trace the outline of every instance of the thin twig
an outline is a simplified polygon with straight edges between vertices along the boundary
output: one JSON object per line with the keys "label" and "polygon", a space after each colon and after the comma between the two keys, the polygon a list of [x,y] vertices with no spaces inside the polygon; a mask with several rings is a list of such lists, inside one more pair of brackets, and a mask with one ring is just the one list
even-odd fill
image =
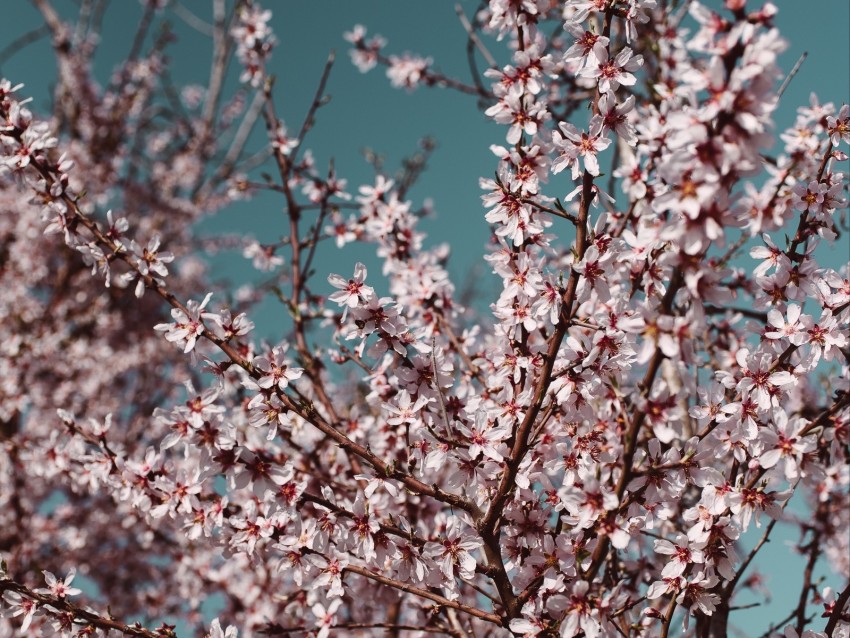
{"label": "thin twig", "polygon": [[767,631],[762,634],[759,638],[769,638],[769,636],[773,635],[776,630],[782,627],[794,617],[796,610],[792,610],[788,615],[776,622],[771,622]]}
{"label": "thin twig", "polygon": [[133,62],[138,58],[152,22],[155,10],[155,3],[147,3],[144,13],[135,34],[131,49],[127,57],[127,62]]}
{"label": "thin twig", "polygon": [[438,370],[436,364],[435,352],[436,350],[436,337],[432,335],[431,360],[434,387],[438,395],[440,407],[446,430],[451,440],[454,440],[449,421],[446,409],[442,390],[439,384]]}
{"label": "thin twig", "polygon": [[813,570],[822,551],[820,544],[821,532],[815,531],[806,549],[808,550],[808,557],[803,576],[803,582],[796,611],[797,621],[796,626],[798,634],[802,634],[804,628],[807,621],[806,616],[806,608],[808,601],[810,590],[813,588],[812,579]]}
{"label": "thin twig", "polygon": [[455,10],[462,25],[469,37],[491,68],[497,68],[498,66],[494,58],[480,40],[465,14],[461,5],[456,3]]}
{"label": "thin twig", "polygon": [[305,117],[298,135],[296,139],[296,144],[292,149],[289,156],[289,162],[294,165],[299,151],[306,135],[315,123],[315,115],[317,111],[325,102],[324,97],[326,87],[331,70],[335,61],[335,52],[331,51],[324,66],[320,80],[312,102]]}
{"label": "thin twig", "polygon": [[199,32],[209,37],[213,36],[215,31],[213,26],[200,18],[192,12],[180,2],[173,2],[172,7],[173,11],[189,26]]}
{"label": "thin twig", "polygon": [[542,211],[568,220],[576,226],[578,223],[578,218],[574,215],[565,211],[561,211],[544,205],[531,198],[520,198],[521,202],[529,204],[537,208]]}
{"label": "thin twig", "polygon": [[20,52],[27,46],[50,34],[52,30],[48,24],[45,24],[24,34],[14,40],[0,51],[0,69],[5,62],[16,54]]}
{"label": "thin twig", "polygon": [[266,93],[261,90],[256,92],[249,108],[241,122],[222,162],[214,174],[207,182],[206,187],[201,190],[201,200],[221,181],[229,178],[237,162],[241,155],[255,125],[260,116],[265,103]]}
{"label": "thin twig", "polygon": [[411,593],[434,602],[449,609],[453,609],[478,618],[498,625],[502,625],[502,618],[497,615],[451,600],[427,590],[421,589],[396,580],[391,579],[358,566],[350,565],[345,567],[343,571],[359,575],[407,593]]}
{"label": "thin twig", "polygon": [[140,624],[130,625],[122,623],[110,617],[103,616],[87,608],[85,609],[69,602],[63,598],[59,598],[38,593],[17,582],[7,579],[0,579],[0,592],[11,591],[39,603],[40,607],[52,615],[51,610],[56,610],[55,615],[68,613],[81,624],[87,624],[101,629],[108,633],[114,631],[139,638],[167,638],[177,636],[172,632],[164,633],[160,630],[151,630],[143,628]]}
{"label": "thin twig", "polygon": [[791,81],[798,72],[808,55],[808,51],[804,51],[782,83],[777,93],[777,98],[781,98]]}

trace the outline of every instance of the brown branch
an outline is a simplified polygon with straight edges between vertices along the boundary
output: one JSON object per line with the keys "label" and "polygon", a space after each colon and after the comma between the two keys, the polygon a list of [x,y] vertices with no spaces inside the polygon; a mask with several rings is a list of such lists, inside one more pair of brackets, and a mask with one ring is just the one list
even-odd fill
{"label": "brown branch", "polygon": [[801,437],[805,436],[809,434],[819,427],[823,426],[837,413],[842,409],[850,404],[850,393],[846,393],[831,406],[831,407],[824,411],[801,431],[799,435]]}
{"label": "brown branch", "polygon": [[186,24],[203,35],[210,37],[214,37],[215,33],[215,28],[192,12],[179,1],[176,1],[171,4],[171,10]]}
{"label": "brown branch", "polygon": [[[800,244],[806,245],[809,237],[807,230],[808,220],[808,208],[801,213],[797,229],[789,249],[785,251],[789,258],[798,262],[802,261],[805,254],[805,249],[801,254],[798,250]],[[817,182],[821,182],[824,173],[829,160],[832,155],[833,146],[830,139],[827,143],[816,177]]]}
{"label": "brown branch", "polygon": [[[640,432],[646,417],[646,409],[635,411],[625,437],[622,470],[616,489],[616,496],[621,500],[634,473],[633,462]],[[639,385],[641,397],[648,397],[650,393],[656,376],[664,358],[660,348],[656,348],[643,379]],[[598,543],[594,550],[591,565],[584,576],[586,580],[591,580],[597,573],[608,554],[609,544],[608,536],[603,536]],[[662,301],[660,313],[665,314],[670,314],[676,293],[684,282],[684,278],[681,270],[677,269]]]}
{"label": "brown branch", "polygon": [[578,227],[579,221],[578,217],[568,212],[555,209],[544,205],[531,198],[520,198],[520,201],[531,205],[542,211],[568,220]]}
{"label": "brown branch", "polygon": [[[570,318],[577,291],[580,275],[576,270],[572,270],[563,299],[563,303],[558,323],[550,339],[546,358],[535,391],[532,403],[515,434],[510,456],[507,461],[499,487],[485,518],[480,525],[480,529],[491,534],[513,487],[520,464],[527,450],[529,436],[535,421],[541,409],[552,379],[555,360],[562,341],[571,322]],[[593,176],[585,171],[584,175],[580,209],[576,229],[576,253],[579,261],[583,258],[587,245],[587,223],[590,201],[592,197]]]}
{"label": "brown branch", "polygon": [[[486,546],[494,554],[498,555],[501,563],[498,522],[503,512],[504,506],[513,491],[519,467],[528,450],[530,435],[552,381],[554,365],[562,341],[570,324],[570,318],[577,291],[580,275],[576,270],[572,270],[563,301],[558,323],[550,339],[546,357],[536,386],[532,403],[515,433],[510,456],[506,461],[498,489],[484,518],[477,522],[477,528]],[[593,177],[585,170],[575,243],[578,261],[583,258],[587,245],[587,225],[590,203],[592,196]],[[519,611],[517,600],[506,574],[503,579],[496,579],[496,583],[510,616],[515,618]]]}
{"label": "brown branch", "polygon": [[[142,638],[176,638],[176,634],[170,629],[161,628],[156,630],[144,629],[140,624],[128,625],[110,617],[100,615],[88,609],[82,608],[63,599],[38,593],[17,582],[7,579],[0,579],[0,592],[11,591],[37,602],[48,614],[58,616],[63,613],[71,614],[76,624],[94,626],[107,632],[116,631],[126,635]],[[51,612],[56,609],[56,613]]]}
{"label": "brown branch", "polygon": [[769,541],[769,537],[773,529],[777,523],[777,519],[772,519],[766,528],[762,536],[758,542],[749,553],[744,561],[736,572],[734,576],[723,589],[723,598],[726,605],[730,600],[735,588],[746,570],[762,547]]}
{"label": "brown branch", "polygon": [[[303,503],[311,503],[322,507],[338,515],[348,519],[355,519],[358,515],[321,497],[313,494],[303,493],[299,500]],[[414,546],[421,547],[425,545],[427,541],[416,535],[411,531],[406,531],[394,525],[386,524],[378,522],[381,532],[407,540]]]}
{"label": "brown branch", "polygon": [[495,614],[489,613],[462,603],[450,600],[433,592],[415,587],[381,575],[361,567],[349,565],[345,567],[343,571],[360,575],[374,581],[394,588],[432,601],[443,607],[456,610],[488,622],[499,625],[503,624],[502,618]]}
{"label": "brown branch", "polygon": [[842,618],[843,612],[845,608],[850,600],[850,583],[848,583],[837,599],[834,607],[830,615],[826,626],[824,630],[828,637],[832,638],[834,631],[836,628],[838,623]]}
{"label": "brown branch", "polygon": [[442,315],[438,315],[439,322],[441,331],[445,333],[453,347],[455,351],[467,367],[471,375],[484,385],[486,385],[479,368],[472,360],[463,347],[447,319]]}
{"label": "brown branch", "polygon": [[666,611],[662,626],[661,635],[660,633],[661,638],[668,638],[670,628],[675,610],[677,605],[676,600],[676,595],[674,594],[670,602]]}
{"label": "brown branch", "polygon": [[813,570],[822,551],[820,544],[821,533],[818,529],[814,533],[807,547],[805,548],[808,552],[808,557],[803,576],[803,582],[796,611],[797,622],[796,627],[798,634],[802,634],[807,621],[806,614],[806,608],[810,591],[813,588],[812,579]]}
{"label": "brown branch", "polygon": [[705,305],[703,308],[706,314],[723,314],[730,312],[738,314],[766,323],[767,319],[767,313],[754,310],[749,308],[733,307],[724,308],[711,305]]}
{"label": "brown branch", "polygon": [[[455,632],[447,628],[441,627],[419,626],[400,624],[392,622],[385,622],[383,623],[346,623],[333,625],[330,629],[337,630],[374,629],[382,629],[393,632],[404,631],[409,631],[444,634],[453,636],[457,636]],[[316,627],[312,627],[304,625],[296,627],[283,627],[277,624],[271,624],[264,627],[259,633],[270,636],[283,636],[298,633],[308,633],[316,631]]]}
{"label": "brown branch", "polygon": [[41,13],[55,40],[54,45],[57,49],[61,53],[67,45],[67,34],[63,34],[63,23],[58,14],[48,0],[31,0],[32,2]]}

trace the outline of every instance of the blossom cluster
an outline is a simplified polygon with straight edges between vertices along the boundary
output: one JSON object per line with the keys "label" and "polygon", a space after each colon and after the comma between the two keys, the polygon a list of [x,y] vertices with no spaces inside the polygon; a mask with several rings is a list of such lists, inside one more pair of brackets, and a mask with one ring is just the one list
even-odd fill
{"label": "blossom cluster", "polygon": [[[737,595],[762,583],[757,554],[779,524],[800,530],[799,608],[766,629],[766,636],[850,636],[850,495],[850,264],[834,264],[846,211],[850,107],[811,99],[768,157],[783,73],[776,62],[786,45],[772,24],[777,7],[729,0],[721,13],[694,1],[675,11],[656,0],[492,0],[467,24],[470,50],[490,59],[484,41],[506,47],[510,64],[490,66],[469,84],[434,71],[430,57],[383,54],[386,41],[358,26],[345,36],[361,72],[383,65],[394,87],[440,86],[479,98],[484,116],[502,127],[492,166],[481,167],[482,216],[493,232],[484,258],[501,288],[488,307],[462,301],[448,273],[449,245],[428,243],[419,221],[432,211],[408,194],[433,148],[427,141],[401,172],[353,188],[303,146],[321,111],[327,70],[298,135],[292,136],[275,110],[266,62],[274,42],[271,11],[240,1],[232,26],[219,19],[215,38],[232,38],[246,88],[221,101],[227,65],[217,62],[210,88],[183,91],[183,116],[156,126],[158,91],[174,101],[159,46],[131,57],[104,89],[91,77],[92,47],[45,9],[61,63],[54,119],[33,116],[18,84],[0,82],[0,206],[0,256],[0,316],[11,330],[0,349],[0,635],[174,637],[173,617],[211,638],[292,634],[611,637],[722,636],[735,632]],[[196,238],[195,223],[206,213],[265,190],[283,199],[286,219],[280,239]],[[197,249],[237,248],[270,283],[230,290],[209,278]],[[343,274],[321,272],[321,252],[370,245],[381,273],[359,262]],[[259,302],[277,300],[289,319],[275,338],[257,335]],[[268,135],[254,156],[244,134],[261,118]],[[821,561],[833,569],[828,587],[812,578]],[[257,155],[269,161],[255,173],[236,171]]]}

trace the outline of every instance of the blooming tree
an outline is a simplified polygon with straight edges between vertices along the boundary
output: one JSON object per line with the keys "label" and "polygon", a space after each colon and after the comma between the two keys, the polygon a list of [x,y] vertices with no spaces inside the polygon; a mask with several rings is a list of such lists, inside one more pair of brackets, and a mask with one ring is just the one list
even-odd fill
{"label": "blooming tree", "polygon": [[[493,231],[485,259],[503,287],[488,309],[463,302],[447,274],[445,246],[427,247],[408,189],[424,166],[421,157],[394,178],[380,170],[373,182],[352,188],[329,166],[319,166],[305,146],[325,98],[330,59],[301,127],[288,128],[277,113],[267,62],[275,47],[270,11],[249,0],[213,0],[214,57],[208,87],[173,87],[168,70],[169,32],[155,30],[167,2],[147,0],[132,51],[103,85],[92,76],[98,21],[85,1],[77,24],[66,23],[48,0],[37,0],[59,61],[52,114],[32,113],[21,84],[0,83],[0,537],[0,636],[260,636],[724,636],[733,631],[740,590],[757,587],[758,554],[780,521],[798,527],[802,572],[781,574],[799,590],[799,603],[756,632],[786,636],[849,636],[850,281],[847,264],[833,269],[848,190],[841,168],[850,138],[849,106],[811,100],[773,150],[772,116],[789,76],[776,65],[785,44],[771,23],[777,7],[727,0],[723,8],[658,0],[492,0],[463,20],[468,32],[472,82],[441,75],[430,58],[385,53],[386,41],[358,25],[345,35],[360,71],[383,66],[393,87],[435,86],[467,93],[503,131],[490,165],[480,167],[484,218]],[[281,239],[199,238],[197,220],[260,191],[274,192],[286,209]],[[211,280],[203,253],[235,246],[271,283],[229,290]],[[320,255],[356,242],[373,245],[383,276],[360,264],[328,274]],[[292,319],[272,341],[257,336],[251,316],[266,296],[281,301]],[[240,62],[243,87],[228,96],[225,79],[230,56]],[[820,561],[830,563],[836,588],[823,587],[813,574]],[[268,133],[262,149],[250,145],[255,123]]]}

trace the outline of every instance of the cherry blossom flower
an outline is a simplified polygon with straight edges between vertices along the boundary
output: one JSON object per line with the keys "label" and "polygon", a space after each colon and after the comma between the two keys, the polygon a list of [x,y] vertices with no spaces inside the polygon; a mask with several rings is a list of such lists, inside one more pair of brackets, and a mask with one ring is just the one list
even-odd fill
{"label": "cherry blossom flower", "polygon": [[794,208],[801,211],[806,211],[814,213],[818,213],[822,210],[824,201],[824,195],[828,189],[827,185],[814,181],[807,184],[798,184],[793,187],[793,192],[796,196],[794,203]]}
{"label": "cherry blossom flower", "polygon": [[647,598],[650,600],[654,600],[666,594],[677,594],[682,588],[684,584],[684,579],[679,576],[665,578],[653,582],[647,590]]}
{"label": "cherry blossom flower", "polygon": [[555,146],[561,153],[552,165],[552,173],[558,173],[568,167],[572,168],[572,178],[577,180],[581,172],[578,159],[582,158],[583,168],[592,175],[598,176],[600,171],[597,154],[608,147],[611,143],[611,139],[595,135],[581,132],[574,126],[567,122],[560,122],[559,127],[560,131],[553,132],[553,142]]}
{"label": "cherry blossom flower", "polygon": [[349,549],[368,562],[377,559],[375,537],[380,529],[380,524],[371,516],[369,502],[361,495],[357,495],[352,510],[353,516],[351,522],[348,543]]}
{"label": "cherry blossom flower", "polygon": [[565,62],[572,62],[577,64],[577,71],[595,62],[606,58],[606,52],[609,42],[609,38],[583,29],[577,22],[566,21],[563,28],[576,38],[574,44],[565,51],[563,58]]}
{"label": "cherry blossom flower", "polygon": [[298,140],[288,136],[287,129],[283,122],[279,122],[271,142],[274,149],[279,153],[287,157],[298,145]]}
{"label": "cherry blossom flower", "polygon": [[365,39],[366,33],[366,29],[363,25],[357,24],[351,31],[344,34],[345,39],[355,45],[355,48],[350,50],[350,54],[352,61],[361,73],[366,73],[377,65],[377,56],[380,51],[386,44],[386,40],[381,35],[374,35],[368,41]]}
{"label": "cherry blossom flower", "polygon": [[804,331],[803,340],[811,345],[811,362],[807,365],[812,366],[822,357],[829,362],[847,345],[848,341],[846,333],[840,330],[838,321],[830,310],[824,310],[816,324],[813,318],[807,315],[800,318]]}
{"label": "cherry blossom flower", "polygon": [[36,592],[53,596],[60,599],[64,599],[68,596],[74,596],[82,593],[80,589],[69,586],[76,576],[76,569],[72,568],[67,575],[64,580],[60,580],[51,572],[45,570],[42,572],[46,580],[47,587],[36,590]]}
{"label": "cherry blossom flower", "polygon": [[514,52],[514,60],[515,66],[506,66],[500,71],[493,69],[484,72],[485,76],[499,79],[499,83],[493,86],[495,93],[500,96],[509,93],[520,98],[525,93],[536,95],[542,90],[544,76],[553,74],[554,64],[550,55],[541,55],[537,46],[533,44],[527,48]]}
{"label": "cherry blossom flower", "polygon": [[327,557],[315,555],[311,555],[306,558],[320,571],[312,583],[313,590],[322,587],[327,587],[326,594],[329,598],[340,597],[344,594],[342,583],[342,579],[343,571],[349,562],[343,557],[339,556]]}
{"label": "cherry blossom flower", "polygon": [[261,375],[256,385],[263,389],[277,388],[281,390],[286,389],[292,381],[299,379],[303,374],[303,369],[293,366],[287,356],[287,347],[285,344],[274,347],[269,355],[259,356],[254,359],[253,364]]}
{"label": "cherry blossom flower", "polygon": [[165,332],[165,340],[182,344],[184,353],[189,353],[195,348],[196,342],[206,329],[202,321],[203,310],[213,295],[209,292],[201,303],[191,300],[187,302],[185,311],[181,308],[175,308],[170,312],[175,322],[157,324],[154,328],[155,330]]}
{"label": "cherry blossom flower", "polygon": [[397,575],[403,581],[412,581],[418,583],[424,582],[430,570],[421,554],[421,550],[407,543],[402,543],[398,545],[398,551],[397,558],[392,562]]}
{"label": "cherry blossom flower", "polygon": [[827,116],[827,130],[830,135],[831,143],[836,146],[842,141],[846,143],[850,144],[850,105],[843,104],[837,116]]}
{"label": "cherry blossom flower", "polygon": [[459,522],[454,518],[449,521],[448,527],[439,543],[427,543],[426,550],[429,556],[438,563],[442,572],[446,579],[453,581],[456,569],[458,575],[462,578],[472,578],[474,574],[477,563],[472,553],[480,547],[481,542],[472,535],[461,530]]}
{"label": "cherry blossom flower", "polygon": [[385,410],[394,415],[386,421],[392,425],[409,424],[416,423],[420,418],[418,414],[425,405],[429,404],[429,397],[422,395],[418,396],[415,403],[406,389],[400,392],[395,403],[385,403],[383,407]]}
{"label": "cherry blossom flower", "polygon": [[203,320],[207,322],[210,329],[217,338],[227,341],[239,336],[244,336],[254,329],[254,323],[249,319],[245,313],[239,313],[234,317],[229,310],[223,309],[217,313],[202,313]]}
{"label": "cherry blossom flower", "polygon": [[13,618],[23,616],[21,620],[20,631],[25,632],[28,630],[33,620],[40,611],[38,604],[35,600],[31,599],[16,592],[7,590],[3,595],[3,601],[12,609],[8,616]]}
{"label": "cherry blossom flower", "polygon": [[636,82],[636,77],[632,74],[643,65],[643,57],[640,55],[634,56],[631,47],[625,47],[611,60],[606,47],[600,51],[601,55],[594,63],[590,63],[578,74],[584,77],[598,79],[599,90],[603,93],[616,91],[620,86],[633,86]]}
{"label": "cherry blossom flower", "polygon": [[751,355],[748,349],[740,349],[735,357],[742,370],[742,377],[736,388],[748,395],[753,394],[760,409],[764,410],[770,408],[773,390],[789,384],[797,383],[794,375],[786,371],[771,371],[770,363],[772,358],[768,353],[755,353]]}
{"label": "cherry blossom flower", "polygon": [[771,309],[768,313],[768,323],[775,328],[764,333],[766,338],[773,339],[780,339],[787,338],[792,345],[800,345],[805,342],[804,327],[800,320],[802,308],[798,305],[794,304],[789,304],[787,311],[787,319],[776,309]]}
{"label": "cherry blossom flower", "polygon": [[138,299],[144,295],[145,285],[143,277],[158,275],[162,277],[168,276],[168,268],[164,265],[171,262],[175,259],[172,253],[159,251],[160,239],[158,235],[149,240],[144,248],[140,247],[133,239],[130,243],[130,249],[137,258],[136,264],[137,272],[128,272],[124,280],[128,283],[137,278],[135,294]]}
{"label": "cherry blossom flower", "polygon": [[682,591],[676,599],[679,604],[687,605],[691,611],[698,610],[707,616],[711,616],[714,612],[720,601],[720,597],[712,591],[713,587],[717,584],[718,580],[717,576],[710,576],[703,572],[698,572],[687,580]]}
{"label": "cherry blossom flower", "polygon": [[599,136],[603,135],[608,131],[616,132],[625,142],[632,146],[636,146],[637,140],[634,128],[629,120],[628,114],[633,111],[635,102],[634,96],[629,96],[622,104],[617,104],[613,93],[604,93],[598,102],[599,114],[592,119],[590,125],[590,134]]}
{"label": "cherry blossom flower", "polygon": [[243,256],[247,259],[251,259],[255,268],[264,272],[268,272],[276,269],[284,263],[283,258],[275,254],[276,249],[273,245],[263,246],[259,242],[253,241],[247,244],[243,251]]}
{"label": "cherry blossom flower", "polygon": [[394,87],[399,88],[414,89],[423,79],[433,61],[429,58],[423,58],[407,54],[403,56],[390,56],[390,64],[387,70],[387,76]]}
{"label": "cherry blossom flower", "polygon": [[354,308],[365,303],[373,297],[375,293],[373,289],[364,283],[367,275],[367,269],[361,262],[355,265],[354,278],[347,280],[338,275],[330,275],[328,278],[329,283],[340,290],[329,295],[329,300],[339,304],[348,308]]}
{"label": "cherry blossom flower", "polygon": [[776,246],[767,234],[763,235],[766,246],[758,246],[751,249],[750,254],[754,259],[760,259],[764,260],[754,271],[755,276],[763,276],[769,269],[774,268],[781,271],[786,270],[790,268],[790,261],[787,255]]}
{"label": "cherry blossom flower", "polygon": [[591,289],[595,292],[601,301],[607,301],[610,297],[610,292],[606,282],[606,275],[609,268],[610,254],[600,255],[599,250],[596,245],[591,245],[587,250],[582,260],[572,268],[583,275],[578,298],[583,300],[589,297]]}
{"label": "cherry blossom flower", "polygon": [[257,5],[248,5],[240,8],[238,21],[231,31],[231,35],[237,43],[237,55],[245,68],[239,80],[249,83],[253,87],[259,87],[263,77],[262,66],[277,42],[268,23],[272,16],[271,11],[264,10]]}
{"label": "cherry blossom flower", "polygon": [[700,425],[703,426],[715,420],[719,423],[726,422],[734,412],[734,408],[730,408],[726,403],[725,390],[721,384],[717,383],[712,383],[709,389],[699,389],[699,395],[704,400],[702,404],[693,407],[689,410],[689,414],[698,420]]}
{"label": "cherry blossom flower", "polygon": [[475,416],[474,426],[469,427],[461,425],[459,431],[470,440],[469,455],[474,458],[481,454],[497,462],[501,462],[505,459],[499,451],[500,443],[510,437],[510,431],[506,425],[495,426],[489,422],[486,412],[478,412]]}
{"label": "cherry blossom flower", "polygon": [[665,539],[659,539],[655,541],[654,548],[657,553],[670,556],[669,562],[665,566],[661,573],[662,577],[666,579],[676,578],[683,575],[688,566],[694,564],[700,564],[704,562],[703,552],[693,546],[688,538],[683,535],[677,535],[674,543]]}
{"label": "cherry blossom flower", "polygon": [[318,622],[319,630],[316,634],[316,638],[326,638],[329,634],[334,624],[336,612],[342,603],[342,599],[336,598],[329,602],[327,607],[319,603],[315,603],[310,609]]}
{"label": "cherry blossom flower", "polygon": [[220,623],[219,619],[215,617],[210,624],[210,629],[207,635],[207,638],[238,638],[238,631],[236,627],[232,626],[227,627],[227,629],[223,630]]}
{"label": "cherry blossom flower", "polygon": [[509,628],[514,634],[523,638],[534,638],[542,633],[546,628],[546,624],[539,618],[534,618],[524,617],[511,620]]}
{"label": "cherry blossom flower", "polygon": [[781,515],[781,509],[778,502],[783,502],[790,497],[790,492],[779,493],[771,492],[771,493],[747,488],[743,488],[739,491],[732,491],[729,495],[729,507],[734,515],[739,516],[742,529],[746,531],[754,514],[756,518],[756,526],[761,527],[759,513],[766,512],[772,519],[778,519]]}
{"label": "cherry blossom flower", "polygon": [[524,133],[530,136],[536,136],[538,128],[549,116],[544,105],[534,102],[529,103],[523,98],[509,93],[497,103],[485,111],[485,115],[492,117],[498,124],[511,124],[506,137],[508,144],[517,144]]}
{"label": "cherry blossom flower", "polygon": [[789,418],[783,411],[776,415],[775,430],[771,428],[762,428],[759,433],[759,438],[764,450],[759,457],[759,463],[765,470],[781,464],[785,478],[791,481],[796,481],[799,477],[799,471],[804,455],[814,451],[816,447],[816,436],[800,436],[807,423],[796,419]]}
{"label": "cherry blossom flower", "polygon": [[589,582],[582,580],[578,580],[573,584],[571,593],[567,596],[561,595],[555,596],[550,606],[556,611],[564,611],[564,617],[561,624],[560,635],[564,638],[571,638],[583,631],[588,638],[594,638],[599,635],[601,628],[594,600],[589,596]]}

